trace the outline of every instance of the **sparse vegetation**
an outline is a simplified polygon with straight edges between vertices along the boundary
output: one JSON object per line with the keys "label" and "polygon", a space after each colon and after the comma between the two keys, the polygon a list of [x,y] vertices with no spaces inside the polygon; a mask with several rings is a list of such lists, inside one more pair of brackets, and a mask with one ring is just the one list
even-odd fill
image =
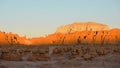
{"label": "sparse vegetation", "polygon": [[[91,60],[96,57],[99,56],[107,55],[108,54],[112,53],[116,53],[120,54],[120,46],[118,45],[103,45],[105,46],[101,45],[75,45],[65,46],[67,45],[59,46],[60,45],[54,46],[56,45],[52,46],[53,45],[48,46],[42,45],[44,46],[26,46],[20,45],[16,45],[14,46],[0,46],[0,60],[18,61],[47,61],[51,59],[53,57],[58,57],[63,56],[63,57],[67,56],[68,58],[71,57],[76,57],[78,56],[86,60]],[[52,52],[50,56],[49,52],[50,54],[50,48],[51,48],[54,47],[51,52]]]}

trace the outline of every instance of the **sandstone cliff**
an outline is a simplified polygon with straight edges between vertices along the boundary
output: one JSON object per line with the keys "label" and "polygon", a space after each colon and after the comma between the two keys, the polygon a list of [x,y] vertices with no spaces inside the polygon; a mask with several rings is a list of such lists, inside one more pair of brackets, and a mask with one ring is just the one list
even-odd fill
{"label": "sandstone cliff", "polygon": [[107,44],[119,44],[120,42],[120,29],[112,29],[110,30],[108,25],[98,23],[92,22],[75,22],[75,23],[62,26],[58,27],[57,31],[53,34],[51,34],[45,37],[37,38],[33,38],[31,39],[32,45],[55,45],[53,44],[57,45],[55,44],[60,45],[72,45],[76,44],[74,45],[85,44],[96,44],[94,45],[98,44],[102,45]]}
{"label": "sandstone cliff", "polygon": [[0,31],[0,45],[19,45],[17,44],[24,45],[28,45],[32,43],[29,41],[30,40],[25,37],[21,37],[17,34],[13,34],[12,32],[7,33]]}
{"label": "sandstone cliff", "polygon": [[109,26],[107,25],[102,24],[94,22],[74,22],[76,23],[69,24],[62,26],[58,27],[56,31],[56,33],[69,33],[77,31],[87,31],[85,30],[90,31],[98,31],[105,30],[109,30]]}
{"label": "sandstone cliff", "polygon": [[94,45],[98,44],[102,45],[107,44],[120,44],[120,29],[110,29],[112,30],[100,31],[78,31],[67,34],[61,33],[57,33],[51,34],[46,37],[38,38],[32,38],[31,41],[33,44],[31,45],[44,45],[42,44],[49,45],[55,45],[53,44],[57,45],[55,44],[60,45],[73,45],[88,44],[96,44]]}
{"label": "sandstone cliff", "polygon": [[55,32],[57,33],[50,34],[45,37],[29,38],[28,39],[25,37],[21,37],[17,34],[14,34],[10,32],[11,33],[0,32],[0,45],[18,45],[16,44],[25,45],[78,45],[85,44],[89,45],[88,44],[92,45],[97,44],[101,45],[108,44],[108,45],[111,44],[120,44],[120,29],[111,29],[111,31],[107,25],[106,25],[90,22],[86,22],[88,23],[75,23],[63,26],[58,28],[59,29]]}

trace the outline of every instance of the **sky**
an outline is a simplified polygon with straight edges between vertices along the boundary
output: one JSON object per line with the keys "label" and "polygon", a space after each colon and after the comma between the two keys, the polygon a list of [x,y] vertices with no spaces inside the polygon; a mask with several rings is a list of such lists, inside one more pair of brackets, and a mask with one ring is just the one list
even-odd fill
{"label": "sky", "polygon": [[120,0],[0,0],[0,31],[11,32],[19,34],[22,36],[33,37],[37,37],[42,36],[53,33],[56,31],[57,27],[62,25],[69,24],[75,22],[86,22],[90,21],[97,22],[109,25],[112,28],[120,28]]}

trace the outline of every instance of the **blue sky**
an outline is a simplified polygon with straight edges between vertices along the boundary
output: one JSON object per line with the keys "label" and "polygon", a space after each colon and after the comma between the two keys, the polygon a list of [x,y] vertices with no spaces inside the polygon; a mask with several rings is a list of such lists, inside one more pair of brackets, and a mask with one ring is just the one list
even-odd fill
{"label": "blue sky", "polygon": [[57,27],[61,25],[67,24],[75,22],[84,22],[91,21],[103,23],[108,25],[112,28],[116,27],[119,28],[120,26],[120,0],[0,0],[0,29],[1,31],[17,33],[23,36],[25,35],[29,37],[34,37],[49,34],[54,33]]}

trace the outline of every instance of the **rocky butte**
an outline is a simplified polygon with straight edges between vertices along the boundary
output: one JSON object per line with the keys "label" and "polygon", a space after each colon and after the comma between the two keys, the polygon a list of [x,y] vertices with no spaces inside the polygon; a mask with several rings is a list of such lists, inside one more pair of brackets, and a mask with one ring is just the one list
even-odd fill
{"label": "rocky butte", "polygon": [[[56,32],[52,34],[50,34],[45,37],[28,38],[19,36],[18,34],[15,34],[11,32],[8,33],[0,31],[0,68],[74,68],[72,67],[79,68],[120,68],[120,29],[117,28],[111,29],[106,25],[93,22],[81,23],[75,23],[66,25],[58,28]],[[41,46],[31,46],[33,45],[43,45]],[[23,46],[25,45],[32,45],[30,46]],[[46,62],[39,62],[41,61],[48,61]],[[50,46],[51,45],[58,45],[56,46]],[[49,45],[49,46],[45,46],[45,45]],[[9,46],[4,46],[7,45]]]}
{"label": "rocky butte", "polygon": [[52,44],[59,45],[57,44],[62,45],[73,45],[88,44],[96,44],[94,45],[98,44],[102,45],[107,44],[119,44],[120,42],[120,29],[110,29],[108,25],[98,23],[92,22],[77,22],[70,24],[58,27],[58,28],[54,34],[49,34],[48,36],[39,38],[32,38],[31,41],[33,44],[34,45],[46,44],[47,45]]}
{"label": "rocky butte", "polygon": [[58,27],[56,33],[70,33],[78,31],[98,31],[109,30],[109,26],[107,25],[94,22],[73,22],[75,23],[65,25]]}
{"label": "rocky butte", "polygon": [[94,22],[76,22],[74,23],[58,27],[55,33],[47,35],[46,37],[41,37],[31,38],[21,37],[17,34],[14,34],[10,32],[11,33],[0,32],[0,45],[18,45],[16,44],[25,45],[79,45],[84,44],[99,45],[97,44],[102,45],[107,44],[107,45],[111,44],[112,45],[116,44],[120,44],[120,29],[118,28],[116,28],[110,29],[108,25],[98,23]]}

